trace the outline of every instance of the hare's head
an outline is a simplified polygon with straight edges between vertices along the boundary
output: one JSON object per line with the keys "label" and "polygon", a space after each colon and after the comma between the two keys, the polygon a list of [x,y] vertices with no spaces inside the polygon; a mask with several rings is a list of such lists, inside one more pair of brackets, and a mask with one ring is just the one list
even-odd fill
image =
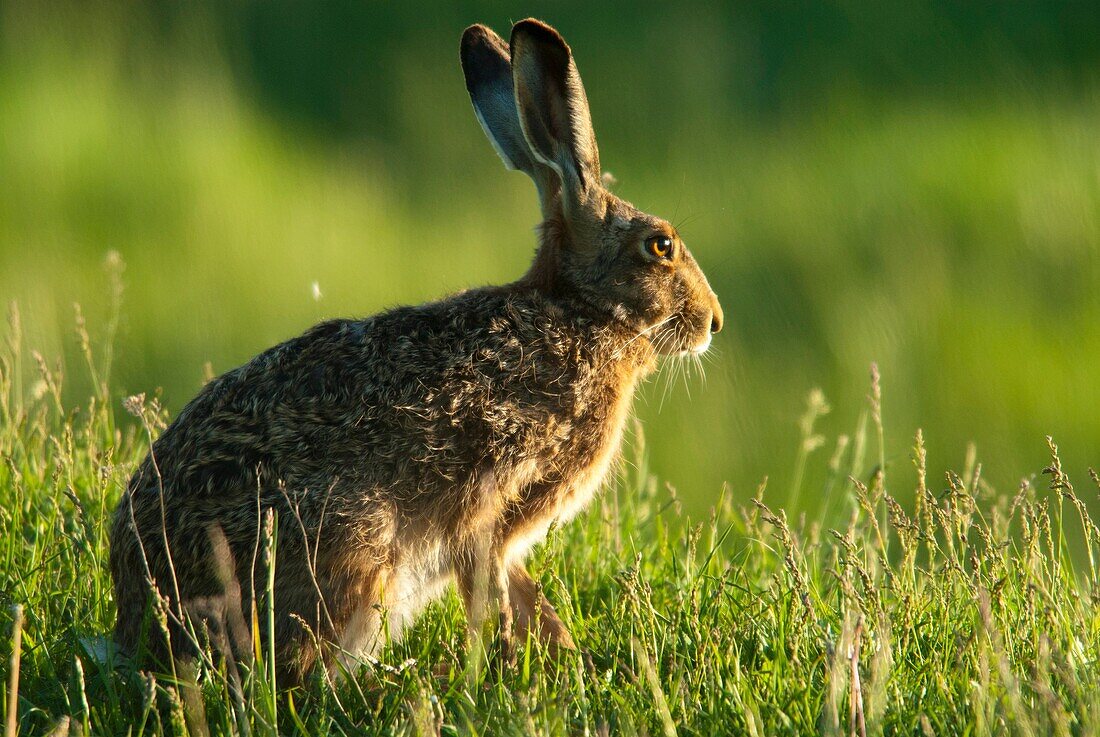
{"label": "hare's head", "polygon": [[538,190],[544,221],[539,252],[527,279],[549,293],[578,300],[589,307],[648,335],[655,348],[663,355],[704,351],[722,324],[722,309],[702,272],[670,222],[642,212],[605,189],[585,91],[568,45],[552,27],[531,18],[514,25],[508,44],[487,27],[474,25],[463,34],[461,57],[466,83],[479,121],[508,168],[522,170],[534,180]]}

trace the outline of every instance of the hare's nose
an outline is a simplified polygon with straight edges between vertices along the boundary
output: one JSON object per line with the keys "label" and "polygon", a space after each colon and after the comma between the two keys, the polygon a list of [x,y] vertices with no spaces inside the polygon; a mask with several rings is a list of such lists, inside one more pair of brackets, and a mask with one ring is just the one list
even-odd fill
{"label": "hare's nose", "polygon": [[722,309],[717,299],[717,297],[712,294],[712,308],[711,331],[713,333],[718,333],[722,327],[724,318]]}

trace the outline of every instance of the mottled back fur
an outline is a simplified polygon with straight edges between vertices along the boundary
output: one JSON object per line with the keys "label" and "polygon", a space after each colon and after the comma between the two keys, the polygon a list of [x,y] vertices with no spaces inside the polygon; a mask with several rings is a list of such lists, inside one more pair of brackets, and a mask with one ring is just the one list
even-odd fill
{"label": "mottled back fur", "polygon": [[[586,505],[612,465],[637,383],[656,366],[657,356],[704,351],[723,320],[717,298],[675,230],[665,221],[639,211],[604,189],[585,93],[569,48],[555,30],[536,20],[516,23],[509,44],[481,25],[468,28],[462,37],[462,65],[477,117],[506,165],[526,172],[537,185],[543,216],[536,259],[527,274],[510,285],[471,290],[430,304],[399,308],[362,320],[326,321],[210,382],[165,431],[134,475],[113,520],[111,562],[118,608],[117,640],[127,652],[160,659],[194,656],[206,644],[233,658],[249,657],[253,606],[266,608],[267,561],[262,551],[265,518],[277,519],[274,600],[277,661],[284,679],[300,679],[319,659],[349,662],[378,650],[384,631],[393,636],[450,581],[455,580],[473,622],[492,606],[500,611],[505,640],[515,628],[532,632],[553,647],[572,647],[571,637],[523,568],[523,556],[554,522],[568,520]],[[154,587],[167,605],[167,637],[150,607]]]}

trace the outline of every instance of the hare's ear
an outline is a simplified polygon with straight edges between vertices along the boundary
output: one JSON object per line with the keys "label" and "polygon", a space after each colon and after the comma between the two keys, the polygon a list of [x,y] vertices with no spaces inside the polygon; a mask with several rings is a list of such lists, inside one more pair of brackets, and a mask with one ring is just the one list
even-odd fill
{"label": "hare's ear", "polygon": [[476,24],[464,30],[461,43],[461,62],[467,88],[478,120],[494,148],[508,169],[517,169],[529,175],[536,182],[544,208],[557,189],[557,183],[552,173],[534,157],[524,136],[516,106],[516,99],[513,89],[513,75],[507,43],[486,26]]}
{"label": "hare's ear", "polygon": [[560,178],[564,195],[563,203],[567,208],[587,201],[592,193],[600,187],[600,163],[586,95],[569,47],[555,29],[536,19],[526,19],[513,26],[510,45],[516,103],[523,132],[532,153],[538,161],[552,168]]}

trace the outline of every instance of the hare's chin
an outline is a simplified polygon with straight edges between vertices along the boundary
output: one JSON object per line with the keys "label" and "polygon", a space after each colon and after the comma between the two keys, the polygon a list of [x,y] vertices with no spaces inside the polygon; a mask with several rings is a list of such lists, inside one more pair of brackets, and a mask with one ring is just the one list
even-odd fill
{"label": "hare's chin", "polygon": [[683,355],[699,355],[704,353],[711,345],[713,337],[712,333],[708,332],[704,340],[695,346],[687,350],[683,351]]}

